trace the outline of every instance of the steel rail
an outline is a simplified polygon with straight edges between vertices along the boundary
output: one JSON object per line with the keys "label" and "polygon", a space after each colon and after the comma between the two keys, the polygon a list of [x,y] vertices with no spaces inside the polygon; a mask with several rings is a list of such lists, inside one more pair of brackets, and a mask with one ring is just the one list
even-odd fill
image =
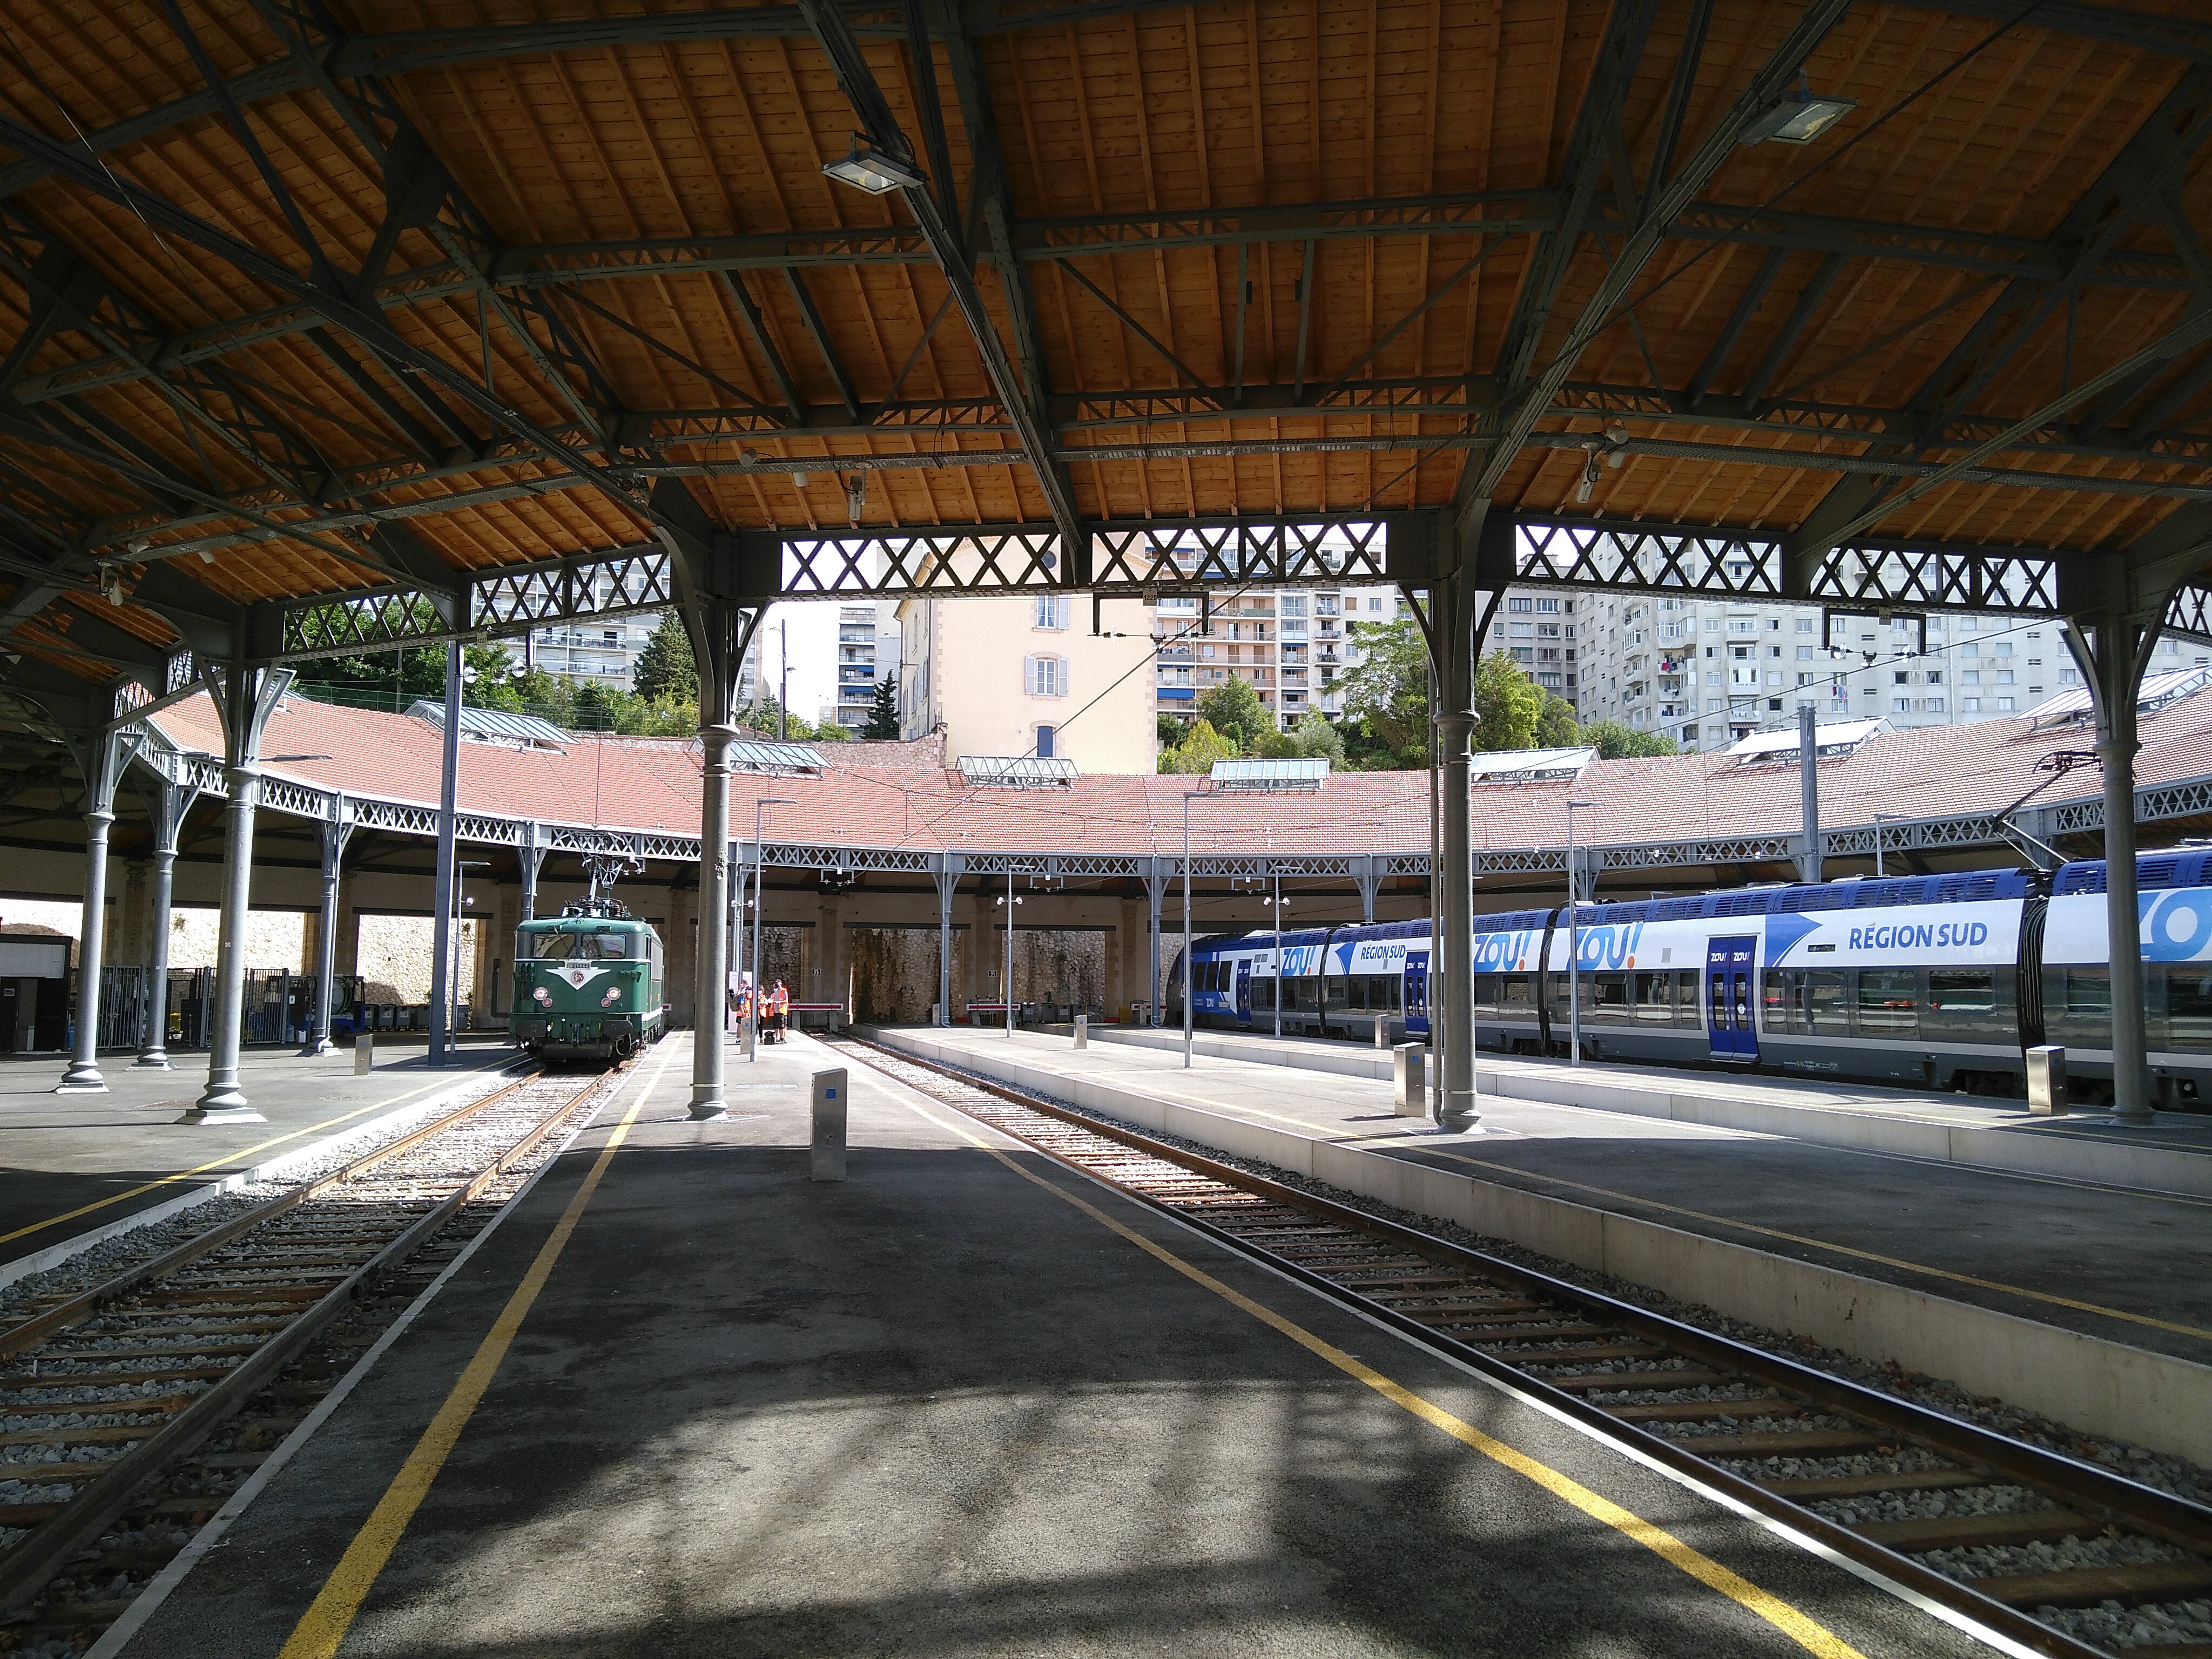
{"label": "steel rail", "polygon": [[[227,1375],[67,1501],[58,1513],[0,1555],[0,1611],[29,1599],[80,1550],[96,1540],[117,1516],[126,1511],[139,1488],[192,1449],[254,1398],[325,1327],[348,1310],[361,1291],[411,1255],[515,1160],[539,1145],[592,1096],[610,1073],[597,1074],[528,1133],[499,1152],[278,1331],[272,1334]],[[318,1191],[382,1162],[489,1108],[541,1073],[533,1073],[316,1183]],[[292,1200],[271,1213],[253,1212],[263,1223],[305,1202],[306,1196],[286,1195]],[[143,1268],[136,1271],[136,1283],[147,1282]]]}
{"label": "steel rail", "polygon": [[[1254,1194],[1484,1279],[1540,1296],[1657,1346],[1661,1353],[1705,1362],[1888,1431],[1964,1465],[2055,1496],[2090,1524],[2118,1522],[2169,1543],[2212,1557],[2212,1509],[2075,1460],[1510,1261],[1261,1176],[1029,1092],[857,1038],[830,1040],[896,1079],[877,1057],[895,1060]],[[1596,1431],[1940,1604],[1953,1608],[2055,1659],[2091,1659],[2106,1652],[1696,1453],[1696,1437],[1676,1441],[1625,1420],[1579,1395],[1203,1218],[1032,1140],[1032,1149],[1364,1316],[1534,1398],[1547,1409]],[[1664,1382],[1629,1381],[1621,1390],[1666,1391]],[[979,1115],[975,1120],[1024,1139],[1017,1131]]]}
{"label": "steel rail", "polygon": [[351,1180],[466,1119],[498,1103],[540,1073],[532,1070],[501,1089],[447,1114],[337,1170],[253,1207],[157,1257],[125,1270],[48,1310],[0,1332],[0,1361],[9,1358],[37,1341],[94,1316],[100,1309],[147,1283],[169,1274],[345,1181]]}

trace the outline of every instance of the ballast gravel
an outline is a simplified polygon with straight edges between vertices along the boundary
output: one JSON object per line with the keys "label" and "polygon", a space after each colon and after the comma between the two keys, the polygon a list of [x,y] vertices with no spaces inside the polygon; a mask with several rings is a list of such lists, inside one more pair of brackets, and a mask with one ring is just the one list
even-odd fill
{"label": "ballast gravel", "polygon": [[1842,1525],[1853,1526],[1881,1522],[2027,1512],[2051,1506],[2048,1497],[2020,1486],[1989,1486],[1887,1492],[1808,1502],[1806,1507]]}
{"label": "ballast gravel", "polygon": [[[1198,1153],[1219,1164],[1456,1243],[1933,1410],[2105,1468],[2136,1482],[2203,1504],[2212,1504],[2212,1468],[2114,1438],[2090,1436],[1993,1397],[1975,1395],[1954,1383],[1821,1346],[1808,1338],[1757,1327],[1645,1286],[1576,1266],[1449,1221],[1376,1200],[1291,1171],[1065,1102],[1054,1103],[1085,1116]],[[1863,1474],[1942,1466],[1909,1449],[1895,1457],[1809,1460],[1806,1473]],[[1728,1462],[1754,1478],[1778,1478],[1767,1462]],[[949,1067],[975,1083],[996,1086],[996,1079]],[[1776,1427],[1811,1427],[1818,1419],[1798,1417]],[[1541,1345],[1492,1351],[1508,1354],[1533,1352]]]}
{"label": "ballast gravel", "polygon": [[2112,1600],[2087,1608],[2039,1607],[2036,1613],[2040,1620],[2090,1644],[2121,1650],[2141,1646],[2177,1645],[2190,1643],[2212,1643],[2212,1599],[2129,1607]]}
{"label": "ballast gravel", "polygon": [[2086,1537],[2070,1536],[2057,1542],[1979,1546],[1923,1553],[1917,1559],[1948,1577],[1961,1579],[2189,1559],[2187,1553],[2162,1540],[2139,1534],[2116,1536],[2096,1534]]}

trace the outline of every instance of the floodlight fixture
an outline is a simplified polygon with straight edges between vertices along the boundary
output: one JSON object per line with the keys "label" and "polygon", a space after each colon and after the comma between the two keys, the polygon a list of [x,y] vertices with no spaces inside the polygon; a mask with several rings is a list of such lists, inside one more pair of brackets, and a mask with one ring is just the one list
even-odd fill
{"label": "floodlight fixture", "polygon": [[1747,147],[1771,140],[1800,145],[1813,143],[1857,105],[1856,100],[1837,97],[1815,97],[1802,79],[1795,95],[1785,94],[1753,119],[1739,141]]}
{"label": "floodlight fixture", "polygon": [[921,188],[926,182],[925,176],[908,161],[878,149],[861,134],[854,133],[847,156],[823,165],[822,173],[872,195],[882,195],[896,190]]}

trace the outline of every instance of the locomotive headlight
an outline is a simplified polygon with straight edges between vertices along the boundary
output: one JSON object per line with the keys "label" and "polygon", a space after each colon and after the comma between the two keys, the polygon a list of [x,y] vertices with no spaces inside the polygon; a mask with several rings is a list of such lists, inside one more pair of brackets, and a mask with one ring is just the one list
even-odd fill
{"label": "locomotive headlight", "polygon": [[540,1004],[550,1007],[552,999],[549,988],[540,986],[533,993],[534,999]]}
{"label": "locomotive headlight", "polygon": [[602,1006],[611,1006],[618,1000],[621,994],[620,988],[611,986],[602,998]]}

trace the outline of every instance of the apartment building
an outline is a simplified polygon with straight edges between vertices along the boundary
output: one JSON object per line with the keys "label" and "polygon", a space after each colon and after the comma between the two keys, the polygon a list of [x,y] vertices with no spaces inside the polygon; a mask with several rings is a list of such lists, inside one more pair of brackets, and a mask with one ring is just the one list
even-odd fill
{"label": "apartment building", "polygon": [[[509,650],[536,667],[562,678],[627,690],[634,689],[636,662],[666,612],[650,611],[610,619],[579,619],[572,623],[532,629],[523,642],[510,642]],[[752,702],[757,684],[761,641],[757,635],[740,667],[739,704]]]}
{"label": "apartment building", "polygon": [[1157,757],[1149,636],[1137,626],[1138,601],[1109,601],[1103,608],[1103,629],[1093,635],[1090,605],[1061,594],[1013,598],[910,599],[897,605],[901,737],[911,740],[943,728],[948,756],[1067,759],[1085,774],[1151,774]]}
{"label": "apartment building", "polygon": [[880,648],[876,602],[839,605],[837,624],[836,701],[833,716],[836,725],[854,732],[863,729],[872,716],[875,687],[879,683]]}
{"label": "apartment building", "polygon": [[[2056,622],[1986,616],[1825,616],[1819,608],[1713,599],[1588,593],[1570,597],[1511,593],[1492,630],[1492,646],[1520,652],[1546,642],[1532,636],[1547,621],[1538,606],[1574,605],[1579,615],[1560,613],[1562,672],[1580,674],[1572,696],[1583,720],[1615,720],[1705,750],[1723,748],[1759,730],[1795,721],[1798,708],[1811,705],[1824,720],[1881,718],[1899,729],[2014,715],[2082,682]],[[2154,654],[2151,672],[2206,665],[2212,656],[2169,639]]]}
{"label": "apartment building", "polygon": [[[1155,712],[1188,720],[1206,689],[1232,678],[1246,679],[1280,727],[1285,730],[1310,710],[1334,717],[1342,713],[1339,678],[1360,658],[1352,623],[1395,620],[1401,601],[1394,586],[1316,586],[1267,590],[1216,601],[1205,618],[1195,596],[1164,596],[1147,607],[1152,635],[1160,642],[1152,677]],[[1207,633],[1199,633],[1202,619],[1210,624]]]}

